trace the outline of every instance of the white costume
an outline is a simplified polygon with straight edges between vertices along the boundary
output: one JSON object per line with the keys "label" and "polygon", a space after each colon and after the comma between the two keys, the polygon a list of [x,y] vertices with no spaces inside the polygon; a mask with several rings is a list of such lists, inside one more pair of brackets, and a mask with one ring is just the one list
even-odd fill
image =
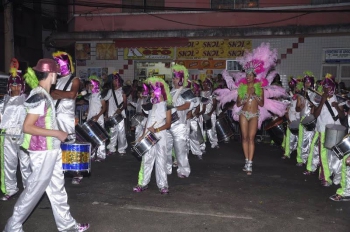
{"label": "white costume", "polygon": [[[216,130],[216,108],[211,115],[211,120],[212,128],[206,131],[203,131],[203,135],[206,133],[212,148],[217,147],[218,145],[218,140]],[[211,90],[207,91],[201,91],[201,96],[209,99],[209,101],[207,105],[206,106],[205,114],[208,114],[211,110],[212,112],[214,98],[212,95],[212,94]],[[205,119],[204,117],[203,120]]]}

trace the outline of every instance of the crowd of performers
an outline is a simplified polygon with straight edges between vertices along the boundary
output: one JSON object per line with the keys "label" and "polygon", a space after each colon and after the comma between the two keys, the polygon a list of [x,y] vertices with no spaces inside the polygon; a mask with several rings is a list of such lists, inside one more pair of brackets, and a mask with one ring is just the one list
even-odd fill
{"label": "crowd of performers", "polygon": [[[12,217],[8,221],[4,231],[22,231],[22,224],[28,217],[42,196],[46,192],[50,200],[58,230],[86,231],[90,224],[77,223],[70,213],[64,183],[64,171],[63,148],[79,142],[76,115],[76,97],[82,95],[88,102],[88,110],[85,124],[107,130],[108,140],[101,141],[88,150],[88,161],[104,161],[108,155],[117,154],[124,156],[128,147],[126,132],[126,108],[133,106],[136,113],[132,117],[137,123],[133,124],[135,140],[130,145],[132,151],[141,161],[137,184],[133,187],[133,192],[142,192],[148,188],[153,168],[155,166],[156,183],[161,194],[169,194],[168,175],[172,174],[173,167],[177,168],[176,174],[180,178],[188,178],[191,172],[188,156],[190,151],[201,160],[206,151],[206,140],[214,150],[219,148],[218,141],[227,141],[231,135],[219,138],[215,126],[224,116],[228,109],[232,114],[232,118],[239,122],[245,164],[243,168],[247,175],[252,175],[255,149],[255,136],[265,120],[285,118],[281,123],[287,125],[283,139],[282,146],[285,150],[283,157],[289,158],[292,151],[297,150],[297,165],[306,167],[305,176],[314,173],[319,166],[320,179],[325,187],[333,183],[341,186],[331,199],[337,201],[350,200],[350,179],[349,154],[340,159],[327,144],[327,126],[341,125],[348,121],[347,111],[337,102],[336,91],[336,83],[333,77],[327,76],[315,91],[313,75],[308,71],[301,80],[292,79],[289,83],[290,90],[288,94],[283,87],[272,84],[277,73],[275,69],[278,51],[270,48],[269,44],[263,44],[239,60],[244,70],[231,76],[225,69],[222,73],[223,79],[216,83],[208,77],[203,80],[188,80],[188,70],[182,65],[172,65],[172,90],[163,79],[156,77],[147,78],[142,84],[135,89],[137,98],[130,100],[130,90],[124,88],[124,81],[118,73],[108,74],[108,82],[94,75],[89,77],[89,94],[80,91],[80,79],[74,75],[74,69],[70,55],[65,52],[55,52],[52,59],[40,59],[35,67],[29,68],[24,75],[19,70],[11,69],[8,81],[8,93],[4,98],[1,114],[0,158],[1,164],[1,190],[4,195],[0,200],[7,201],[19,191],[17,184],[16,171],[19,162],[24,190],[17,200]],[[83,179],[81,171],[74,171],[72,184],[80,184]],[[25,93],[25,81],[31,89],[28,97]],[[152,141],[146,149],[141,146],[143,141]],[[269,128],[274,128],[280,120],[274,120]]]}

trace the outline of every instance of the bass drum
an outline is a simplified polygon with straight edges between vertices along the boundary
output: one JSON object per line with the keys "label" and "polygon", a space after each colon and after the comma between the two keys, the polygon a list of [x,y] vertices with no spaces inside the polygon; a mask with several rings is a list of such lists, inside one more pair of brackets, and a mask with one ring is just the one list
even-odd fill
{"label": "bass drum", "polygon": [[267,123],[264,129],[264,130],[268,132],[271,138],[276,144],[280,145],[282,144],[286,129],[286,121],[285,117],[275,117],[268,121]]}
{"label": "bass drum", "polygon": [[349,134],[345,136],[341,142],[335,145],[332,149],[333,152],[338,158],[340,160],[344,158],[344,156],[350,153],[350,134]]}
{"label": "bass drum", "polygon": [[225,141],[226,141],[234,134],[232,129],[229,123],[229,121],[225,115],[224,117],[217,118],[216,124],[216,128],[218,140],[218,142]]}

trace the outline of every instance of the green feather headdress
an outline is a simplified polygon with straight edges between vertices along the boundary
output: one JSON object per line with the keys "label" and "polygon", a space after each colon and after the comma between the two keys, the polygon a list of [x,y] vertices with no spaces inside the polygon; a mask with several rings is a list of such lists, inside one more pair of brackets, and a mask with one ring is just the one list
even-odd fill
{"label": "green feather headdress", "polygon": [[[148,85],[156,86],[157,83],[160,83],[161,85],[162,92],[163,96],[163,98],[166,97],[167,104],[170,105],[172,104],[172,97],[170,93],[170,90],[168,85],[162,78],[156,77],[149,77],[143,82]],[[164,95],[165,93],[165,97]]]}
{"label": "green feather headdress", "polygon": [[172,66],[173,77],[177,77],[182,75],[183,73],[183,85],[185,88],[188,84],[188,80],[189,74],[187,68],[184,66],[182,65],[176,64]]}
{"label": "green feather headdress", "polygon": [[[89,76],[88,80],[91,80],[89,81],[93,80],[98,82],[98,88],[100,93],[102,89],[101,80],[98,76],[94,75],[90,75],[92,76]],[[93,84],[93,88],[96,88],[95,84],[94,86]]]}
{"label": "green feather headdress", "polygon": [[39,84],[39,82],[36,75],[34,71],[31,67],[28,67],[27,72],[24,76],[25,81],[29,86],[32,89],[36,88]]}

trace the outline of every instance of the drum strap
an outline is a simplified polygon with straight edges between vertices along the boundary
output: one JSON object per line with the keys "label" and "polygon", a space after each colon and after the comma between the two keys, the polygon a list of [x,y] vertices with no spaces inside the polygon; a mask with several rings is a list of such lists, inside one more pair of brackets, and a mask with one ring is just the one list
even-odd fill
{"label": "drum strap", "polygon": [[117,106],[118,110],[120,106],[121,107],[123,103],[123,102],[120,104],[118,104],[118,103],[114,89],[110,89],[112,90],[113,97]]}
{"label": "drum strap", "polygon": [[336,117],[328,101],[327,99],[325,102],[327,109],[328,107],[329,112],[331,115],[334,121],[337,121],[339,117],[338,118],[338,114]]}
{"label": "drum strap", "polygon": [[175,103],[181,92],[183,88],[184,87],[179,87],[181,88],[177,89],[172,101],[174,102],[172,103]]}
{"label": "drum strap", "polygon": [[[71,82],[75,76],[73,75],[71,75],[69,79],[66,83],[63,89],[62,90],[62,91],[66,91],[66,90]],[[62,99],[59,99],[56,101],[55,108],[57,111],[57,108],[61,100]]]}

